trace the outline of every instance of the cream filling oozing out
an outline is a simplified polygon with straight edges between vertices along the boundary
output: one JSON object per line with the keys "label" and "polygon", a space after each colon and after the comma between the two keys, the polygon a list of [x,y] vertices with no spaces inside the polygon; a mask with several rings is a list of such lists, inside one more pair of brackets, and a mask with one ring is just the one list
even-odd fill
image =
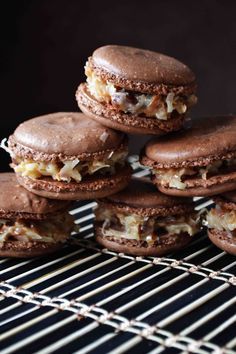
{"label": "cream filling oozing out", "polygon": [[113,237],[147,241],[148,243],[152,243],[164,234],[179,234],[186,231],[191,237],[200,230],[199,223],[199,215],[195,214],[180,216],[156,217],[145,217],[134,214],[130,215],[113,211],[102,206],[99,206],[95,211],[96,221],[100,222],[102,226],[102,232],[103,236],[113,236]]}
{"label": "cream filling oozing out", "polygon": [[102,160],[80,161],[79,159],[56,162],[52,161],[48,162],[28,160],[23,159],[17,156],[13,158],[14,163],[13,167],[16,173],[20,173],[22,176],[26,176],[35,179],[39,178],[43,176],[49,176],[58,181],[62,181],[69,182],[73,180],[79,183],[85,175],[92,175],[97,172],[103,174],[107,173],[114,174],[117,166],[124,166],[127,154],[126,150],[121,152],[116,152],[112,153],[107,157]]}
{"label": "cream filling oozing out", "polygon": [[44,220],[14,220],[0,219],[0,242],[14,241],[31,242],[33,241],[50,243],[65,242],[68,237],[72,231],[79,231],[78,225],[74,225],[74,218],[68,213],[63,213],[51,218]]}
{"label": "cream filling oozing out", "polygon": [[161,185],[183,190],[186,189],[186,183],[183,181],[187,178],[195,177],[199,177],[206,180],[212,176],[221,173],[221,167],[222,169],[222,173],[225,173],[223,169],[224,168],[228,169],[231,168],[236,171],[236,159],[227,159],[229,160],[217,161],[207,166],[201,167],[191,167],[181,168],[177,169],[177,168],[153,170],[152,172],[155,176],[157,180]]}
{"label": "cream filling oozing out", "polygon": [[162,95],[158,95],[142,94],[137,92],[129,91],[129,92],[115,86],[111,83],[103,80],[96,75],[87,62],[85,69],[85,73],[87,77],[87,83],[90,93],[100,102],[110,103],[120,110],[127,113],[138,114],[143,114],[147,117],[155,117],[160,120],[167,120],[172,112],[175,111],[180,114],[184,114],[192,106],[197,103],[197,97],[194,95],[185,96],[175,95],[174,93],[170,93],[166,96]]}
{"label": "cream filling oozing out", "polygon": [[208,213],[206,217],[206,220],[204,224],[210,229],[215,229],[219,231],[226,231],[230,234],[234,231],[236,231],[236,210],[231,210],[231,211],[224,209],[219,206],[215,206],[217,207],[211,209]]}

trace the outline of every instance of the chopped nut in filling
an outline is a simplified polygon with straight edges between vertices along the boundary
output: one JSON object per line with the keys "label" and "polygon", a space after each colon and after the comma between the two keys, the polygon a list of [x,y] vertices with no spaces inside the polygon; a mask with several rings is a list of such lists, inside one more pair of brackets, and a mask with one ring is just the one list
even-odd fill
{"label": "chopped nut in filling", "polygon": [[126,150],[121,152],[115,152],[106,158],[102,160],[80,161],[79,159],[56,162],[53,161],[49,162],[37,161],[29,160],[25,160],[19,157],[13,157],[13,167],[16,173],[19,173],[23,176],[31,177],[32,179],[36,179],[45,176],[50,176],[55,180],[69,182],[72,180],[74,180],[79,183],[85,175],[92,175],[99,171],[100,174],[114,174],[118,166],[124,166],[127,154]]}
{"label": "chopped nut in filling", "polygon": [[103,236],[113,236],[119,238],[123,237],[127,239],[144,240],[150,243],[153,242],[163,235],[170,234],[179,234],[183,232],[187,232],[191,236],[195,234],[199,231],[199,215],[192,213],[194,214],[179,216],[157,217],[145,217],[134,214],[131,215],[122,213],[117,213],[101,205],[95,210],[96,220],[101,224]]}
{"label": "chopped nut in filling", "polygon": [[141,94],[141,93],[129,91],[115,86],[111,83],[105,81],[98,77],[87,63],[85,68],[85,72],[87,79],[88,88],[91,94],[100,102],[104,102],[112,104],[116,108],[127,113],[138,114],[143,114],[147,117],[155,117],[161,120],[166,120],[170,117],[172,112],[175,111],[180,114],[184,114],[192,106],[197,103],[197,97],[194,95],[184,96],[176,95],[170,92],[167,96],[161,95]]}
{"label": "chopped nut in filling", "polygon": [[154,174],[157,180],[161,185],[183,190],[186,188],[185,180],[192,177],[196,178],[200,178],[206,180],[212,176],[221,173],[226,173],[236,171],[236,159],[230,159],[226,160],[215,161],[211,164],[207,166],[201,167],[190,167],[182,168],[176,169],[178,168],[165,169],[153,170],[153,174]]}
{"label": "chopped nut in filling", "polygon": [[0,219],[0,243],[10,241],[17,241],[28,242],[33,241],[50,243],[65,242],[68,237],[73,230],[78,231],[77,227],[74,223],[74,218],[68,213],[62,213],[46,220],[26,220],[20,219],[16,220]]}
{"label": "chopped nut in filling", "polygon": [[230,233],[231,233],[236,230],[236,210],[230,210],[232,211],[226,210],[224,209],[219,206],[215,206],[217,207],[211,209],[208,213],[206,217],[206,222],[204,223],[207,227],[211,229],[212,228],[221,231],[226,231]]}

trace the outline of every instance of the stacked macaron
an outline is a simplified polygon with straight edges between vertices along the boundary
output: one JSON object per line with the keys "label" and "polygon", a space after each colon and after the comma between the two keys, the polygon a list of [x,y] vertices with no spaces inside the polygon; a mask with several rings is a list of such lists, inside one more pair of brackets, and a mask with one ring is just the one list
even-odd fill
{"label": "stacked macaron", "polygon": [[235,211],[236,171],[236,116],[228,116],[206,117],[193,121],[189,128],[165,137],[155,138],[149,141],[144,148],[140,156],[140,162],[150,170],[152,174],[152,180],[159,191],[170,196],[181,197],[205,196],[206,197],[212,196],[217,206],[208,212],[204,223],[208,228],[208,234],[211,241],[220,248],[229,253],[236,255],[236,215]]}
{"label": "stacked macaron", "polygon": [[[68,213],[69,200],[83,200],[104,197],[119,191],[128,185],[131,174],[131,168],[126,162],[126,157],[128,153],[128,140],[126,135],[122,133],[103,126],[80,113],[61,112],[34,118],[20,124],[9,138],[7,146],[2,141],[2,147],[10,154],[12,161],[11,166],[16,174],[0,174],[0,187],[1,191],[0,206],[1,217],[0,230],[0,256],[22,257],[41,256],[57,249],[64,244],[73,230],[78,230],[72,221],[72,217]],[[63,206],[63,212],[59,213]]]}
{"label": "stacked macaron", "polygon": [[141,155],[140,160],[142,164],[150,168],[153,176],[153,182],[161,192],[171,195],[178,196],[210,196],[236,189],[236,116],[219,116],[214,118],[206,117],[193,121],[191,127],[180,132],[174,134],[149,141]]}
{"label": "stacked macaron", "polygon": [[[194,209],[192,196],[210,196],[222,193],[219,204],[223,211],[216,210],[209,213],[207,220],[210,238],[223,249],[225,243],[236,246],[235,234],[236,216],[234,212],[235,197],[226,193],[236,189],[236,117],[232,116],[209,118],[201,118],[186,125],[190,109],[197,102],[195,74],[186,65],[175,59],[162,54],[142,49],[113,45],[97,48],[85,65],[86,82],[79,85],[76,96],[79,107],[83,113],[54,113],[31,119],[22,123],[2,146],[10,154],[17,181],[11,188],[13,196],[9,205],[4,205],[6,197],[2,198],[0,208],[3,212],[3,219],[0,228],[0,254],[15,256],[41,255],[63,244],[72,229],[71,220],[61,214],[62,205],[73,200],[97,199],[98,205],[95,214],[95,235],[98,242],[111,250],[138,255],[158,256],[178,250],[189,243],[200,228],[200,218]],[[152,174],[151,180],[131,179],[131,168],[127,162],[128,148],[128,138],[126,133],[139,134],[151,134],[157,136],[146,144],[140,155],[140,161]],[[19,190],[29,198],[45,205],[43,210],[32,205],[25,208],[24,198],[18,197]],[[64,235],[58,238],[54,235],[58,229],[57,216],[59,224],[62,219],[66,222],[57,235]],[[49,235],[42,225],[47,219]],[[5,180],[14,178],[5,174]],[[224,215],[221,221],[219,215],[222,211]],[[52,209],[52,213],[46,211],[47,207]],[[14,207],[14,199],[18,201]],[[23,204],[21,209],[20,198]]]}
{"label": "stacked macaron", "polygon": [[175,59],[156,52],[123,46],[109,45],[97,49],[89,59],[85,67],[85,73],[87,77],[87,82],[80,85],[77,91],[76,96],[80,109],[87,114],[93,119],[104,125],[124,132],[133,133],[161,135],[173,131],[179,130],[182,126],[189,108],[195,104],[198,98],[195,96],[196,88],[196,83],[194,74],[187,66]]}

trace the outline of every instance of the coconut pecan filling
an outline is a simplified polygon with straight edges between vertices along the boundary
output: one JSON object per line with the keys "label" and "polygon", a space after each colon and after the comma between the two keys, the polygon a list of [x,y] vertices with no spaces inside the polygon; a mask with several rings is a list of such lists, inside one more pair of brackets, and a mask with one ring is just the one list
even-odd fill
{"label": "coconut pecan filling", "polygon": [[78,226],[74,224],[74,219],[69,213],[65,212],[53,217],[49,218],[45,220],[29,220],[15,219],[17,220],[0,219],[0,243],[11,241],[30,242],[34,241],[41,242],[52,243],[65,242],[68,237],[73,230],[78,232]]}
{"label": "coconut pecan filling", "polygon": [[145,217],[134,214],[117,213],[110,209],[106,208],[101,204],[95,211],[96,220],[101,227],[103,237],[104,236],[113,236],[113,237],[139,240],[143,240],[149,243],[153,243],[161,236],[169,234],[173,234],[188,233],[191,237],[200,230],[199,223],[199,216],[193,212],[192,214],[179,216],[157,217]]}
{"label": "coconut pecan filling", "polygon": [[160,169],[159,170],[155,169],[152,172],[155,176],[156,179],[159,184],[166,187],[179,189],[183,190],[187,188],[185,181],[191,178],[200,178],[206,180],[214,176],[219,174],[223,174],[232,172],[236,172],[236,159],[235,158],[229,159],[224,160],[216,161],[209,165],[208,166],[200,167],[199,166],[182,168]]}
{"label": "coconut pecan filling", "polygon": [[115,173],[117,169],[125,165],[125,161],[127,156],[127,151],[123,151],[121,152],[113,152],[105,158],[101,160],[81,161],[79,159],[56,162],[54,161],[46,162],[23,159],[17,156],[13,157],[13,162],[12,167],[14,168],[15,172],[33,179],[37,179],[43,176],[49,176],[58,181],[62,181],[69,182],[73,180],[79,183],[83,178],[83,177],[97,173],[104,175],[108,174],[111,175]]}
{"label": "coconut pecan filling", "polygon": [[87,77],[87,83],[89,92],[100,102],[109,103],[117,109],[126,113],[130,113],[134,114],[143,115],[147,117],[155,117],[161,120],[166,120],[171,117],[171,113],[175,111],[179,114],[185,114],[190,107],[196,104],[198,98],[193,94],[188,96],[180,95],[176,95],[171,92],[166,95],[158,95],[144,94],[123,89],[112,84],[111,82],[103,80],[94,73],[94,72],[87,61],[85,68],[85,73]]}
{"label": "coconut pecan filling", "polygon": [[211,209],[208,213],[206,217],[206,221],[203,223],[210,229],[215,229],[219,231],[224,231],[228,232],[229,235],[236,237],[236,210],[232,210],[230,211],[223,208],[217,205],[216,207]]}

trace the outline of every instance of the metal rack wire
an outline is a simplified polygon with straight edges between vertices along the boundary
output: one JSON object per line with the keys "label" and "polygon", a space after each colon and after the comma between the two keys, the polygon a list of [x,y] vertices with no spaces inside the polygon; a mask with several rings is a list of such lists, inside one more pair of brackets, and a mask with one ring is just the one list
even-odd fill
{"label": "metal rack wire", "polygon": [[[93,210],[96,202],[80,202],[71,212],[81,226],[80,235],[73,235],[71,242],[55,255],[45,258],[25,260],[0,259],[1,275],[0,289],[1,325],[1,354],[18,353],[36,353],[40,354],[55,353],[110,353],[114,354],[127,353],[168,353],[231,354],[236,353],[236,275],[236,261],[234,257],[223,252],[212,245],[208,240],[204,231],[196,237],[187,248],[169,257],[134,257],[101,249],[93,239]],[[136,176],[143,176],[149,172],[140,168],[133,157],[132,161]],[[195,201],[197,209],[210,205],[210,201],[199,199]]]}

